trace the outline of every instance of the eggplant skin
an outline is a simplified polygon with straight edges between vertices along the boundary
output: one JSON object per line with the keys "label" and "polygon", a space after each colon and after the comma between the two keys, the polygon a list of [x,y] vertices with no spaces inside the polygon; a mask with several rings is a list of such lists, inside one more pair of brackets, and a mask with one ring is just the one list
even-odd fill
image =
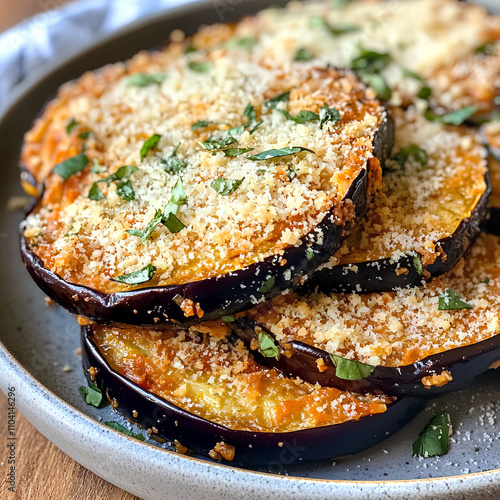
{"label": "eggplant skin", "polygon": [[[277,360],[273,358],[263,358],[253,350],[253,354],[259,362],[277,369],[286,376],[298,377],[307,382],[334,387],[342,390],[363,393],[380,391],[391,396],[433,397],[449,392],[465,388],[478,376],[485,372],[500,361],[500,334],[474,344],[453,349],[429,356],[415,363],[399,367],[387,367],[379,366],[374,369],[370,376],[361,380],[349,380],[341,379],[336,376],[336,369],[329,352],[298,341],[287,342],[287,349],[289,356],[283,355]],[[264,331],[274,337],[270,330],[248,318],[239,318],[232,327],[234,333],[248,345],[252,339],[256,337],[255,328]],[[438,375],[444,372],[449,372],[453,379],[441,386],[434,385],[427,387],[422,382],[423,378]],[[317,361],[322,359],[326,370],[319,372]]]}
{"label": "eggplant skin", "polygon": [[[83,316],[97,323],[140,326],[158,329],[180,325],[184,327],[215,319],[251,308],[258,301],[267,300],[278,295],[314,272],[317,267],[329,259],[330,255],[339,248],[347,228],[335,224],[336,217],[333,208],[315,229],[303,238],[300,246],[287,248],[282,255],[274,255],[240,270],[223,275],[187,284],[156,287],[106,294],[85,286],[70,283],[44,267],[43,263],[29,246],[24,236],[25,222],[20,224],[20,244],[23,261],[32,278],[44,293],[72,313]],[[362,217],[366,212],[372,188],[369,181],[369,170],[368,165],[353,181],[343,201],[354,204],[356,217]],[[393,121],[388,115],[374,139],[374,155],[383,165],[391,151],[393,140]],[[204,315],[186,317],[178,304],[179,296],[201,306]],[[270,290],[264,293],[259,291],[267,277],[275,277],[274,283]],[[315,257],[307,258],[312,248]]]}
{"label": "eggplant skin", "polygon": [[116,401],[118,405],[115,409],[124,416],[146,430],[154,427],[158,432],[153,435],[170,441],[177,440],[183,445],[201,455],[208,456],[218,441],[235,447],[235,459],[228,463],[241,466],[261,466],[272,472],[282,472],[288,466],[333,459],[363,451],[379,443],[403,427],[425,407],[425,401],[419,398],[405,397],[388,406],[387,412],[362,418],[358,421],[285,433],[235,431],[192,414],[147,391],[118,373],[111,368],[91,339],[91,326],[82,327],[81,335],[83,368],[87,377],[91,378],[88,372],[91,367],[98,371],[93,380],[108,398]]}
{"label": "eggplant skin", "polygon": [[[446,273],[454,267],[466,253],[479,235],[489,210],[489,201],[492,190],[489,171],[485,176],[486,188],[473,210],[470,217],[462,220],[453,234],[437,242],[443,252],[438,257],[435,262],[425,268],[428,276],[424,277],[416,270],[412,254],[403,256],[398,262],[394,262],[389,258],[368,262],[356,263],[356,272],[350,270],[348,266],[337,266],[317,271],[307,282],[304,286],[304,290],[308,291],[316,289],[324,293],[380,293],[393,291],[399,289],[420,286],[424,280],[428,280]],[[401,268],[409,269],[407,274],[397,274],[397,270]],[[500,219],[500,209],[497,209],[496,219]],[[491,218],[495,217],[493,212]]]}
{"label": "eggplant skin", "polygon": [[500,236],[500,207],[490,207],[490,215],[489,219],[485,222],[485,230],[492,234]]}

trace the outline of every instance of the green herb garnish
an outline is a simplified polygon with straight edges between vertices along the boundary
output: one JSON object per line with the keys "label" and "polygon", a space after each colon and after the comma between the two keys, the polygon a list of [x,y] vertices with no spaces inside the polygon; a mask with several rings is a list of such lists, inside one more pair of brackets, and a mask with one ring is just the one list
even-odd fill
{"label": "green herb garnish", "polygon": [[269,109],[276,109],[277,105],[281,103],[288,102],[290,96],[290,92],[286,92],[284,93],[279,95],[264,102],[264,107],[265,107]]}
{"label": "green herb garnish", "polygon": [[472,309],[473,305],[469,303],[464,301],[458,293],[451,289],[447,289],[447,290],[439,295],[438,306],[438,310],[453,310]]}
{"label": "green herb garnish", "polygon": [[408,161],[413,161],[411,162],[418,163],[422,167],[426,166],[429,160],[428,153],[417,145],[413,144],[402,148],[393,156],[393,160],[397,162],[403,169]]}
{"label": "green herb garnish", "polygon": [[419,91],[417,94],[417,97],[424,100],[428,100],[431,96],[432,94],[432,90],[431,88],[427,86],[423,86]]}
{"label": "green herb garnish", "polygon": [[91,169],[91,173],[101,173],[105,171],[106,170],[105,167],[100,165],[98,160],[97,159],[93,159],[93,163]]}
{"label": "green herb garnish", "polygon": [[413,456],[420,456],[425,458],[444,455],[448,452],[449,446],[449,439],[452,432],[450,415],[446,412],[442,412],[434,417],[424,429],[417,439],[413,444]]}
{"label": "green herb garnish", "polygon": [[193,132],[194,131],[208,127],[213,124],[219,124],[217,123],[219,122],[203,120],[205,121],[199,121],[193,124],[191,128]]}
{"label": "green herb garnish", "polygon": [[419,275],[422,275],[423,273],[423,267],[420,255],[416,254],[414,254],[412,259],[415,270],[417,271]]}
{"label": "green herb garnish", "polygon": [[314,256],[314,251],[310,248],[308,248],[306,252],[306,256],[307,260],[312,260]]}
{"label": "green herb garnish", "polygon": [[326,29],[332,36],[339,36],[345,34],[359,31],[358,27],[351,25],[332,25],[323,18],[318,16],[313,16],[310,21],[312,26]]}
{"label": "green herb garnish", "polygon": [[151,264],[149,264],[141,269],[127,274],[112,278],[110,279],[114,281],[131,285],[138,285],[150,281],[153,277],[156,271],[156,267]]}
{"label": "green herb garnish", "polygon": [[66,129],[67,134],[70,135],[73,129],[79,125],[79,122],[74,119],[76,118],[72,118],[70,122],[67,124]]}
{"label": "green herb garnish", "polygon": [[233,316],[223,316],[219,319],[224,322],[228,322],[231,323],[236,321],[235,317]]}
{"label": "green herb garnish", "polygon": [[286,146],[285,148],[273,149],[262,152],[252,156],[245,157],[253,161],[260,161],[278,158],[293,155],[304,151],[309,152],[315,154],[315,152],[307,148],[301,147],[294,147],[290,148]]}
{"label": "green herb garnish", "polygon": [[368,85],[373,88],[376,92],[379,99],[385,100],[389,100],[392,96],[392,90],[387,84],[383,77],[376,73],[360,72],[360,77],[364,83]]}
{"label": "green herb garnish", "polygon": [[131,201],[135,199],[135,193],[133,190],[131,183],[128,179],[139,169],[135,166],[126,165],[121,167],[113,174],[94,182],[89,192],[88,198],[94,201],[98,201],[106,197],[98,186],[99,183],[106,183],[109,188],[111,183],[117,181],[117,194],[127,201]]}
{"label": "green herb garnish", "polygon": [[237,139],[231,136],[228,136],[219,138],[212,136],[204,142],[198,142],[198,144],[206,150],[214,152],[222,150],[228,146],[237,142]]}
{"label": "green herb garnish", "polygon": [[183,159],[177,158],[177,153],[181,143],[179,143],[176,147],[172,153],[170,157],[164,158],[161,160],[162,168],[168,173],[174,174],[178,174],[181,170],[187,166],[187,161]]}
{"label": "green herb garnish", "polygon": [[320,117],[320,129],[322,129],[325,124],[331,122],[334,126],[340,119],[340,115],[338,110],[334,108],[331,108],[325,103],[323,107],[320,110],[319,119]]}
{"label": "green herb garnish", "polygon": [[209,71],[211,66],[210,67],[210,63],[206,62],[197,62],[191,61],[193,62],[189,62],[188,67],[193,71],[200,73],[205,73]]}
{"label": "green herb garnish", "polygon": [[331,354],[331,357],[336,367],[336,376],[341,379],[348,380],[361,380],[366,378],[373,372],[376,367],[374,366],[355,361],[349,360],[339,356]]}
{"label": "green herb garnish", "polygon": [[182,179],[180,177],[172,190],[170,202],[165,206],[164,211],[157,209],[153,218],[144,230],[128,230],[127,232],[133,236],[140,237],[143,243],[149,238],[159,224],[162,223],[172,233],[176,233],[183,229],[186,226],[176,217],[179,207],[187,203],[187,196],[183,188]]}
{"label": "green herb garnish", "polygon": [[161,74],[149,74],[140,73],[132,75],[125,80],[125,86],[146,87],[155,84],[161,84],[165,79],[167,75]]}
{"label": "green herb garnish", "polygon": [[468,106],[453,112],[448,113],[444,115],[436,115],[433,111],[427,110],[424,114],[425,118],[429,121],[434,122],[455,125],[457,126],[460,125],[478,111],[478,108],[475,106]]}
{"label": "green herb garnish", "polygon": [[403,76],[417,80],[422,82],[424,81],[422,77],[418,74],[412,71],[405,68],[402,68],[402,70]]}
{"label": "green herb garnish", "polygon": [[231,179],[219,178],[215,180],[211,183],[211,187],[219,194],[223,196],[227,196],[231,194],[238,189],[244,180],[244,176],[242,179],[232,180]]}
{"label": "green herb garnish", "polygon": [[351,61],[351,69],[361,72],[366,73],[378,73],[384,69],[388,65],[391,60],[391,56],[387,53],[382,53],[374,51],[362,49],[359,55]]}
{"label": "green herb garnish", "polygon": [[256,42],[255,37],[240,37],[236,38],[229,39],[226,43],[227,48],[237,49],[251,51]]}
{"label": "green herb garnish", "polygon": [[91,382],[89,382],[89,387],[83,386],[80,387],[79,390],[86,403],[90,405],[94,406],[98,408],[101,404],[103,397],[101,390],[97,386]]}
{"label": "green herb garnish", "polygon": [[230,148],[223,150],[223,151],[226,157],[235,157],[245,153],[250,152],[254,150],[254,148]]}
{"label": "green herb garnish", "polygon": [[84,140],[86,140],[92,135],[92,131],[84,131],[78,135],[78,137]]}
{"label": "green herb garnish", "polygon": [[319,115],[311,111],[307,110],[301,110],[294,118],[287,110],[277,109],[280,113],[284,115],[287,119],[299,124],[303,124],[309,121],[315,121],[320,119]]}
{"label": "green herb garnish", "polygon": [[252,134],[263,124],[263,120],[259,120],[261,121],[255,123],[254,127],[249,130],[249,133]]}
{"label": "green herb garnish", "polygon": [[143,435],[139,433],[135,433],[125,428],[125,427],[118,423],[113,421],[108,421],[104,424],[111,428],[120,432],[130,437],[132,437],[141,441],[145,441],[145,439]]}
{"label": "green herb garnish", "polygon": [[493,54],[495,51],[495,46],[496,46],[495,42],[488,42],[481,46],[476,49],[475,48],[475,53],[489,56]]}
{"label": "green herb garnish", "polygon": [[61,177],[64,181],[68,179],[75,174],[85,169],[89,162],[88,158],[83,152],[59,164],[54,167],[53,172]]}
{"label": "green herb garnish", "polygon": [[265,357],[274,358],[277,360],[279,360],[280,355],[278,347],[275,343],[273,337],[269,334],[263,331],[259,331],[257,335],[258,336],[259,350],[261,354]]}
{"label": "green herb garnish", "polygon": [[155,134],[145,141],[141,149],[141,163],[150,151],[156,148],[161,138],[161,135],[157,134]]}
{"label": "green herb garnish", "polygon": [[275,283],[275,277],[273,276],[266,280],[258,290],[261,293],[267,293],[272,290],[273,287]]}
{"label": "green herb garnish", "polygon": [[165,218],[165,214],[161,221],[164,226],[171,232],[169,233],[175,234],[179,232],[186,227],[178,218],[174,213],[170,212]]}
{"label": "green herb garnish", "polygon": [[302,48],[298,49],[294,57],[294,61],[307,61],[311,60],[314,57],[312,53],[309,49],[305,48]]}

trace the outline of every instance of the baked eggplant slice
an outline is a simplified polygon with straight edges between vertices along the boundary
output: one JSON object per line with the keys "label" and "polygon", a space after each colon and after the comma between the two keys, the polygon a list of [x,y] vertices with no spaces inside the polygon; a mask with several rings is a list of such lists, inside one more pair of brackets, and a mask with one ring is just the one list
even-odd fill
{"label": "baked eggplant slice", "polygon": [[[262,330],[272,341],[279,342],[282,356],[269,357],[264,360],[288,375],[298,376],[311,383],[334,386],[343,390],[368,391],[380,390],[391,395],[408,394],[422,396],[430,396],[462,388],[480,374],[499,365],[500,351],[500,243],[497,236],[483,233],[468,255],[452,270],[422,287],[381,294],[333,294],[311,293],[302,297],[293,292],[276,298],[249,311],[235,323],[234,331],[256,350],[262,348],[256,340]],[[339,362],[344,364],[343,371],[362,369],[364,376],[337,376]]]}
{"label": "baked eggplant slice", "polygon": [[362,216],[380,183],[382,163],[392,146],[392,124],[383,106],[351,72],[294,67],[287,72],[221,50],[196,61],[185,55],[157,56],[163,65],[151,55],[148,74],[140,73],[126,77],[96,96],[80,97],[70,110],[74,115],[69,132],[80,126],[80,140],[90,140],[89,148],[56,166],[45,182],[45,191],[21,227],[21,246],[25,265],[44,292],[67,309],[97,322],[161,327],[171,323],[194,324],[247,308],[273,296],[307,276],[337,250],[356,216]]}
{"label": "baked eggplant slice", "polygon": [[376,195],[366,217],[361,219],[339,250],[308,282],[308,289],[318,288],[325,292],[384,292],[406,287],[420,285],[423,281],[442,274],[453,268],[475,240],[488,213],[488,204],[491,188],[488,167],[483,147],[476,133],[464,127],[453,127],[429,122],[412,107],[407,110],[396,109],[393,114],[396,126],[395,153],[387,165],[382,188]]}
{"label": "baked eggplant slice", "polygon": [[492,195],[490,201],[490,216],[486,226],[487,230],[495,234],[500,235],[500,121],[497,117],[482,127],[481,132],[481,136],[489,152],[489,164],[492,183]]}
{"label": "baked eggplant slice", "polygon": [[240,44],[258,57],[267,59],[286,67],[294,58],[304,65],[319,61],[337,68],[353,68],[393,106],[406,106],[418,101],[422,103],[428,102],[436,113],[470,110],[472,105],[475,112],[490,112],[494,105],[494,99],[500,92],[500,18],[491,16],[480,6],[455,0],[410,0],[390,2],[386,0],[352,0],[340,6],[324,1],[292,3],[285,9],[272,7],[233,26],[225,24],[208,27],[193,37],[193,46],[198,49],[209,47],[218,50],[222,46]]}
{"label": "baked eggplant slice", "polygon": [[147,430],[154,437],[180,442],[184,446],[206,456],[244,466],[263,465],[271,468],[286,459],[288,465],[329,459],[361,451],[379,442],[402,427],[424,407],[422,400],[409,397],[396,400],[383,395],[362,395],[317,386],[280,376],[276,371],[259,365],[240,340],[232,343],[225,339],[224,325],[205,325],[203,329],[220,338],[193,331],[160,332],[117,329],[95,325],[84,327],[82,334],[82,356],[85,373],[106,394],[114,409]]}

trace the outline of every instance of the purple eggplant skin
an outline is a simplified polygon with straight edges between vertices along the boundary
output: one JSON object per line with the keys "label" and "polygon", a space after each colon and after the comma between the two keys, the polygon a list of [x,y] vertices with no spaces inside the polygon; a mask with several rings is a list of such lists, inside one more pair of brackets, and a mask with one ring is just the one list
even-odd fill
{"label": "purple eggplant skin", "polygon": [[379,443],[403,427],[425,407],[425,401],[419,398],[404,397],[389,405],[386,412],[362,418],[358,420],[335,425],[285,433],[255,432],[230,429],[197,416],[140,387],[112,369],[93,342],[91,336],[91,327],[82,327],[82,359],[84,372],[90,380],[88,370],[92,367],[98,371],[93,380],[108,398],[116,400],[118,405],[115,409],[122,415],[146,429],[155,428],[158,432],[153,435],[170,441],[177,440],[186,447],[203,456],[208,456],[210,451],[219,441],[235,447],[235,457],[233,461],[225,463],[241,466],[262,466],[271,470],[287,466],[333,459],[363,451]]}
{"label": "purple eggplant skin", "polygon": [[[444,251],[438,257],[435,262],[425,268],[429,276],[425,277],[417,271],[414,262],[414,254],[408,254],[395,263],[389,257],[370,262],[356,263],[356,273],[347,266],[335,266],[329,269],[323,269],[314,273],[304,286],[304,292],[316,289],[324,293],[380,293],[393,291],[399,289],[421,286],[423,281],[429,280],[445,273],[452,269],[466,253],[478,236],[488,214],[490,196],[492,191],[490,175],[488,171],[485,176],[486,188],[476,205],[470,217],[462,220],[453,234],[436,242]],[[408,274],[396,274],[399,268],[408,268]],[[500,211],[496,217],[500,216]]]}
{"label": "purple eggplant skin", "polygon": [[500,236],[500,207],[490,207],[490,215],[489,219],[485,222],[485,230],[495,235]]}
{"label": "purple eggplant skin", "polygon": [[[287,376],[299,377],[306,382],[335,387],[341,390],[363,393],[373,393],[382,392],[391,396],[407,396],[427,398],[462,389],[471,383],[476,377],[485,372],[500,361],[500,334],[487,339],[471,345],[460,347],[429,356],[415,363],[399,367],[376,367],[367,378],[360,380],[345,380],[336,376],[336,367],[329,353],[323,350],[299,341],[288,342],[286,347],[287,355],[280,345],[281,354],[278,361],[274,358],[265,358],[253,351],[255,358],[264,365],[271,366]],[[234,334],[248,344],[253,339],[257,338],[255,330],[262,330],[275,338],[274,334],[268,329],[248,318],[239,318],[231,325]],[[445,371],[449,371],[453,379],[441,387],[434,386],[426,387],[421,378],[440,374]],[[320,373],[317,363],[321,358],[327,369]]]}
{"label": "purple eggplant skin", "polygon": [[[287,248],[282,255],[274,255],[244,268],[224,275],[185,284],[141,289],[107,294],[85,286],[70,283],[44,267],[43,263],[29,246],[24,236],[25,222],[20,224],[20,244],[22,257],[26,268],[37,285],[52,299],[71,312],[102,324],[131,325],[159,329],[180,325],[184,327],[215,319],[251,308],[258,302],[275,297],[314,272],[318,266],[328,260],[330,255],[339,248],[345,235],[345,227],[336,223],[335,211],[332,209],[314,230],[304,237],[300,246]],[[368,169],[361,171],[353,181],[344,200],[351,200],[355,208],[356,217],[364,216],[367,208],[369,193]],[[388,115],[383,125],[376,134],[374,142],[374,155],[383,164],[390,153],[393,139],[393,121]],[[202,317],[194,316],[186,317],[178,304],[179,296],[199,304],[204,313]],[[258,291],[272,277],[274,281],[266,292]],[[310,259],[311,249],[314,255]]]}

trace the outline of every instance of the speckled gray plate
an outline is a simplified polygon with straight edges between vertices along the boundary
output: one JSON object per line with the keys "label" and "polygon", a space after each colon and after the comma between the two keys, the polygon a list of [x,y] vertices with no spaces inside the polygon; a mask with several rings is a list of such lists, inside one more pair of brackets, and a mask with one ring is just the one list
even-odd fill
{"label": "speckled gray plate", "polygon": [[[145,444],[118,433],[101,424],[102,420],[116,420],[128,425],[108,408],[100,410],[87,406],[82,400],[77,387],[85,383],[76,349],[79,344],[78,327],[74,318],[58,307],[48,307],[39,291],[23,268],[18,250],[17,227],[23,214],[6,210],[7,200],[19,194],[17,160],[23,134],[47,98],[53,94],[60,83],[106,63],[127,58],[141,48],[154,46],[164,40],[173,28],[182,28],[191,33],[199,24],[219,21],[215,2],[204,1],[147,19],[116,34],[110,39],[97,41],[94,46],[70,61],[61,61],[34,82],[25,84],[5,115],[0,118],[0,155],[2,170],[0,189],[0,339],[0,386],[4,392],[9,387],[15,388],[17,408],[47,437],[67,454],[103,478],[144,499],[228,499],[241,498],[261,500],[265,498],[323,499],[341,495],[352,499],[379,498],[475,498],[500,498],[500,412],[500,370],[483,375],[467,390],[433,401],[415,421],[381,445],[361,454],[341,460],[304,467],[287,467],[287,456],[270,470],[249,471],[220,465],[204,459],[190,458],[173,453],[168,445]],[[434,413],[445,409],[450,412],[455,430],[449,454],[440,458],[425,460],[411,457],[411,443]],[[226,20],[255,11],[273,1],[226,0]]]}

